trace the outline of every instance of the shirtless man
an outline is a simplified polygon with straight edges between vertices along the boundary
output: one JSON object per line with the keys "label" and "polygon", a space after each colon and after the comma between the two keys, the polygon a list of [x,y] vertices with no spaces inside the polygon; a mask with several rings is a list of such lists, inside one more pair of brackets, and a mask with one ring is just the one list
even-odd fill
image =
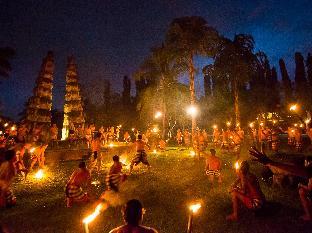
{"label": "shirtless man", "polygon": [[216,156],[216,152],[215,149],[210,149],[210,153],[212,153],[207,157],[206,161],[206,165],[205,170],[206,170],[206,174],[209,178],[209,180],[212,184],[214,181],[214,177],[218,178],[218,182],[220,183],[222,182],[220,170],[221,170],[221,160]]}
{"label": "shirtless man", "polygon": [[47,144],[39,144],[39,145],[34,151],[31,158],[32,162],[31,163],[30,168],[29,170],[31,171],[35,164],[38,163],[38,166],[41,168],[43,168],[45,163],[45,151],[48,146]]}
{"label": "shirtless man", "polygon": [[5,152],[5,158],[4,162],[1,163],[0,168],[0,207],[10,207],[15,205],[16,203],[16,199],[12,191],[11,186],[13,179],[17,172],[16,163],[16,155],[14,150],[9,150]]}
{"label": "shirtless man", "polygon": [[141,225],[141,223],[143,219],[143,215],[144,213],[142,205],[139,200],[133,199],[129,201],[128,201],[125,206],[122,210],[123,219],[125,223],[125,224],[110,231],[109,233],[158,233],[155,229]]}
{"label": "shirtless man", "polygon": [[101,135],[100,133],[96,133],[94,137],[91,142],[91,148],[93,158],[92,156],[91,160],[92,162],[91,169],[91,173],[95,168],[98,171],[100,171],[101,167],[101,155],[100,151],[101,147]]}
{"label": "shirtless man", "polygon": [[118,155],[114,155],[113,158],[113,162],[114,162],[110,169],[109,173],[107,175],[105,180],[107,188],[107,190],[112,190],[116,192],[118,192],[120,183],[124,181],[126,179],[126,175],[122,173],[122,166],[126,165],[124,164],[119,161],[119,157]]}
{"label": "shirtless man", "polygon": [[301,203],[304,211],[304,215],[300,217],[302,220],[307,221],[312,221],[312,172],[310,168],[298,166],[292,164],[288,164],[282,163],[275,161],[273,161],[269,158],[263,153],[260,152],[254,148],[253,148],[248,152],[257,159],[257,161],[269,167],[270,168],[276,168],[289,173],[290,174],[306,179],[308,179],[308,185],[299,184],[298,186],[298,190]]}
{"label": "shirtless man", "polygon": [[83,186],[87,186],[86,187],[89,192],[91,189],[91,176],[89,171],[86,167],[86,166],[85,162],[80,162],[79,164],[79,168],[75,171],[72,174],[69,180],[66,185],[65,193],[66,195],[67,207],[71,207],[74,202],[78,202],[79,203],[84,202],[84,203],[89,201],[90,200],[88,192],[84,192],[82,188]]}
{"label": "shirtless man", "polygon": [[136,155],[132,161],[130,167],[130,175],[132,171],[134,165],[136,166],[141,162],[146,165],[150,168],[151,167],[147,159],[147,155],[145,151],[145,147],[148,146],[142,139],[142,135],[138,135],[138,139],[135,143],[136,151]]}
{"label": "shirtless man", "polygon": [[249,168],[249,164],[245,160],[241,165],[241,166],[238,172],[238,178],[231,187],[230,192],[232,199],[233,209],[233,213],[226,217],[227,220],[236,221],[238,220],[238,205],[239,201],[243,203],[248,209],[254,210],[258,210],[262,208],[265,202],[265,197],[261,190],[260,186],[256,177],[254,174],[250,173]]}

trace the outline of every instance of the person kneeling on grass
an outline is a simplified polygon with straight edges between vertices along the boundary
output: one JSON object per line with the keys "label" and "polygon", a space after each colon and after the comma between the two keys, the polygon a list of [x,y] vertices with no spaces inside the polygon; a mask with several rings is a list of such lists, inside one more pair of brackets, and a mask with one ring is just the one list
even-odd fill
{"label": "person kneeling on grass", "polygon": [[213,182],[215,177],[217,178],[219,183],[221,183],[222,179],[221,178],[221,172],[220,174],[221,166],[221,160],[216,155],[216,150],[214,149],[210,149],[211,156],[209,154],[206,160],[206,174],[209,178],[209,180],[212,184]]}
{"label": "person kneeling on grass", "polygon": [[78,202],[79,203],[83,202],[87,202],[90,200],[88,192],[84,192],[82,188],[84,186],[86,186],[88,191],[92,190],[91,189],[91,178],[90,173],[86,166],[85,162],[80,162],[79,164],[79,168],[73,172],[68,182],[67,183],[65,190],[66,197],[67,207],[71,207],[74,202]]}
{"label": "person kneeling on grass", "polygon": [[106,177],[105,182],[106,182],[107,190],[112,190],[116,192],[120,191],[119,190],[119,186],[121,182],[125,181],[126,177],[127,177],[126,175],[122,173],[122,166],[126,165],[124,164],[119,161],[119,157],[118,155],[114,155],[113,157],[113,161],[114,163],[111,167],[109,172]]}
{"label": "person kneeling on grass", "polygon": [[249,171],[249,165],[247,161],[243,161],[238,172],[238,178],[231,187],[230,192],[232,196],[233,212],[232,214],[226,217],[226,219],[234,221],[238,220],[238,201],[242,202],[248,209],[253,210],[260,210],[264,205],[265,201],[265,197],[261,190],[261,189],[256,176]]}
{"label": "person kneeling on grass", "polygon": [[304,211],[304,215],[300,217],[302,220],[307,221],[312,221],[312,171],[311,167],[298,166],[296,165],[278,162],[279,161],[273,161],[269,158],[265,154],[260,152],[257,149],[253,148],[249,151],[250,154],[256,158],[258,162],[262,164],[271,168],[279,169],[290,174],[291,175],[297,176],[305,179],[308,180],[308,185],[299,184],[298,186],[298,190],[301,203]]}
{"label": "person kneeling on grass", "polygon": [[16,203],[16,198],[13,194],[13,192],[11,188],[11,186],[13,179],[17,172],[16,161],[17,161],[16,154],[14,150],[7,150],[5,153],[4,157],[4,161],[1,163],[0,168],[0,207],[10,207],[15,205]]}
{"label": "person kneeling on grass", "polygon": [[142,135],[138,135],[138,139],[135,143],[136,149],[136,155],[132,161],[130,167],[130,175],[132,171],[134,165],[136,166],[141,162],[146,165],[150,168],[151,167],[147,159],[147,155],[145,149],[146,145],[148,148],[148,146],[142,139]]}
{"label": "person kneeling on grass", "polygon": [[142,219],[143,221],[144,210],[139,200],[133,199],[129,201],[128,201],[122,210],[123,219],[125,223],[125,225],[116,228],[110,231],[109,233],[158,233],[155,229],[141,225]]}

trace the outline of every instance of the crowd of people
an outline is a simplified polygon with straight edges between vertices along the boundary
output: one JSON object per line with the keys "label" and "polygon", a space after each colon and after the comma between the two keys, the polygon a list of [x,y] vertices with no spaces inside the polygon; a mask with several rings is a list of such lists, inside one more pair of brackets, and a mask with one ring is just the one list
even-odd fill
{"label": "crowd of people", "polygon": [[[219,184],[222,183],[222,161],[216,154],[216,149],[232,153],[239,158],[241,147],[247,137],[251,145],[256,146],[250,152],[259,162],[271,168],[277,168],[308,180],[308,184],[299,184],[298,189],[299,195],[304,211],[303,220],[312,221],[312,181],[310,165],[299,167],[272,161],[264,154],[267,149],[277,152],[280,144],[279,133],[288,133],[288,145],[298,151],[302,151],[303,125],[293,125],[284,130],[280,127],[266,127],[260,124],[258,128],[250,125],[246,132],[238,126],[234,128],[228,127],[224,130],[214,126],[211,135],[204,129],[197,128],[194,135],[187,129],[177,129],[175,139],[177,145],[182,147],[193,148],[196,153],[206,155],[205,171],[209,182],[213,184],[216,180]],[[71,207],[75,203],[85,203],[93,200],[91,189],[91,178],[93,169],[99,171],[101,167],[101,158],[100,154],[101,148],[111,142],[122,141],[127,144],[133,141],[136,153],[130,164],[130,169],[128,173],[123,172],[123,164],[118,155],[114,155],[112,159],[113,164],[105,176],[106,192],[118,193],[121,185],[132,172],[133,167],[141,163],[151,168],[147,158],[147,151],[156,148],[165,150],[168,140],[161,139],[158,129],[152,128],[148,129],[144,132],[134,129],[127,131],[123,131],[123,138],[121,134],[121,126],[105,128],[101,126],[97,131],[93,123],[85,129],[82,137],[91,153],[90,161],[82,161],[70,177],[65,188],[67,207]],[[51,148],[58,139],[58,129],[54,123],[47,131],[41,126],[34,126],[30,131],[24,123],[16,126],[7,127],[6,131],[1,133],[0,190],[0,207],[11,207],[17,202],[11,187],[15,174],[22,173],[25,177],[36,165],[40,168],[45,167],[45,151],[50,144]],[[227,220],[235,221],[239,219],[239,202],[252,211],[261,210],[266,204],[266,199],[260,187],[257,177],[251,172],[247,161],[243,161],[236,170],[237,178],[229,190],[232,199],[233,211],[227,218]],[[137,200],[130,200],[123,209],[124,225],[111,231],[113,233],[131,231],[153,233],[158,231],[141,225],[143,213],[141,203]],[[69,131],[69,141],[78,139],[79,126],[77,130]],[[311,140],[312,129],[308,127],[304,130]],[[209,146],[213,148],[208,155],[206,151]]]}

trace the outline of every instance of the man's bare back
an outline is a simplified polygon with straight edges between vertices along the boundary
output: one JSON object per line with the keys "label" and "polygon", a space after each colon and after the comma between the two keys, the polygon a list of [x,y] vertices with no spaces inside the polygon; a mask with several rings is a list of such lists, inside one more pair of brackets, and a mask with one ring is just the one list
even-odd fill
{"label": "man's bare back", "polygon": [[136,226],[124,225],[110,231],[109,233],[158,233],[155,229],[143,226]]}

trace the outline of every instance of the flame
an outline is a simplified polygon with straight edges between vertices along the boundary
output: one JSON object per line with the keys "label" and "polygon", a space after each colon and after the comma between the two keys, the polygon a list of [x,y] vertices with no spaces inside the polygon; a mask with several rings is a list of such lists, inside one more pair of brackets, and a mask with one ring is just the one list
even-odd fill
{"label": "flame", "polygon": [[29,151],[30,153],[34,153],[36,149],[35,147],[31,148]]}
{"label": "flame", "polygon": [[274,125],[277,121],[275,120],[274,120],[272,121]]}
{"label": "flame", "polygon": [[136,129],[134,128],[130,129],[133,131]]}
{"label": "flame", "polygon": [[94,212],[85,218],[84,217],[83,222],[84,224],[88,224],[93,221],[94,221],[94,220],[100,213],[103,207],[103,204],[101,203],[97,205]]}
{"label": "flame", "polygon": [[300,124],[300,128],[303,128],[304,125],[302,124]]}
{"label": "flame", "polygon": [[240,165],[238,161],[237,161],[234,166],[236,170],[239,170],[240,169]]}
{"label": "flame", "polygon": [[307,125],[310,121],[310,119],[306,119],[305,122]]}
{"label": "flame", "polygon": [[154,115],[155,119],[156,119],[160,118],[162,115],[162,113],[158,111],[155,113],[155,117]]}
{"label": "flame", "polygon": [[110,148],[113,148],[114,146],[113,142],[112,144],[111,142],[109,145]]}
{"label": "flame", "polygon": [[193,157],[196,155],[195,151],[190,151],[190,156]]}
{"label": "flame", "polygon": [[293,104],[295,105],[291,105],[289,109],[291,111],[296,111],[297,109],[297,104]]}
{"label": "flame", "polygon": [[13,126],[11,127],[11,131],[13,131],[17,128],[14,126]]}
{"label": "flame", "polygon": [[91,184],[94,185],[99,185],[100,183],[100,181],[96,180],[94,181],[92,181]]}
{"label": "flame", "polygon": [[229,122],[226,122],[227,127],[228,126],[231,126],[231,122],[227,121]]}
{"label": "flame", "polygon": [[295,123],[294,126],[297,127],[299,125]]}
{"label": "flame", "polygon": [[7,127],[8,125],[8,123],[6,123],[5,122],[4,127]]}
{"label": "flame", "polygon": [[213,125],[213,128],[216,129],[217,129],[217,125]]}
{"label": "flame", "polygon": [[126,165],[127,163],[127,158],[122,158],[121,156],[120,161],[120,162]]}
{"label": "flame", "polygon": [[35,175],[34,177],[37,179],[42,179],[44,176],[43,170],[41,168]]}
{"label": "flame", "polygon": [[264,126],[264,123],[262,122],[261,121],[260,126]]}
{"label": "flame", "polygon": [[250,124],[249,122],[249,127],[252,128],[254,127],[254,123],[252,121]]}
{"label": "flame", "polygon": [[193,213],[197,213],[200,208],[201,208],[201,204],[199,203],[191,205],[190,204],[189,208]]}
{"label": "flame", "polygon": [[160,130],[156,127],[154,127],[152,130],[152,132],[156,133]]}

